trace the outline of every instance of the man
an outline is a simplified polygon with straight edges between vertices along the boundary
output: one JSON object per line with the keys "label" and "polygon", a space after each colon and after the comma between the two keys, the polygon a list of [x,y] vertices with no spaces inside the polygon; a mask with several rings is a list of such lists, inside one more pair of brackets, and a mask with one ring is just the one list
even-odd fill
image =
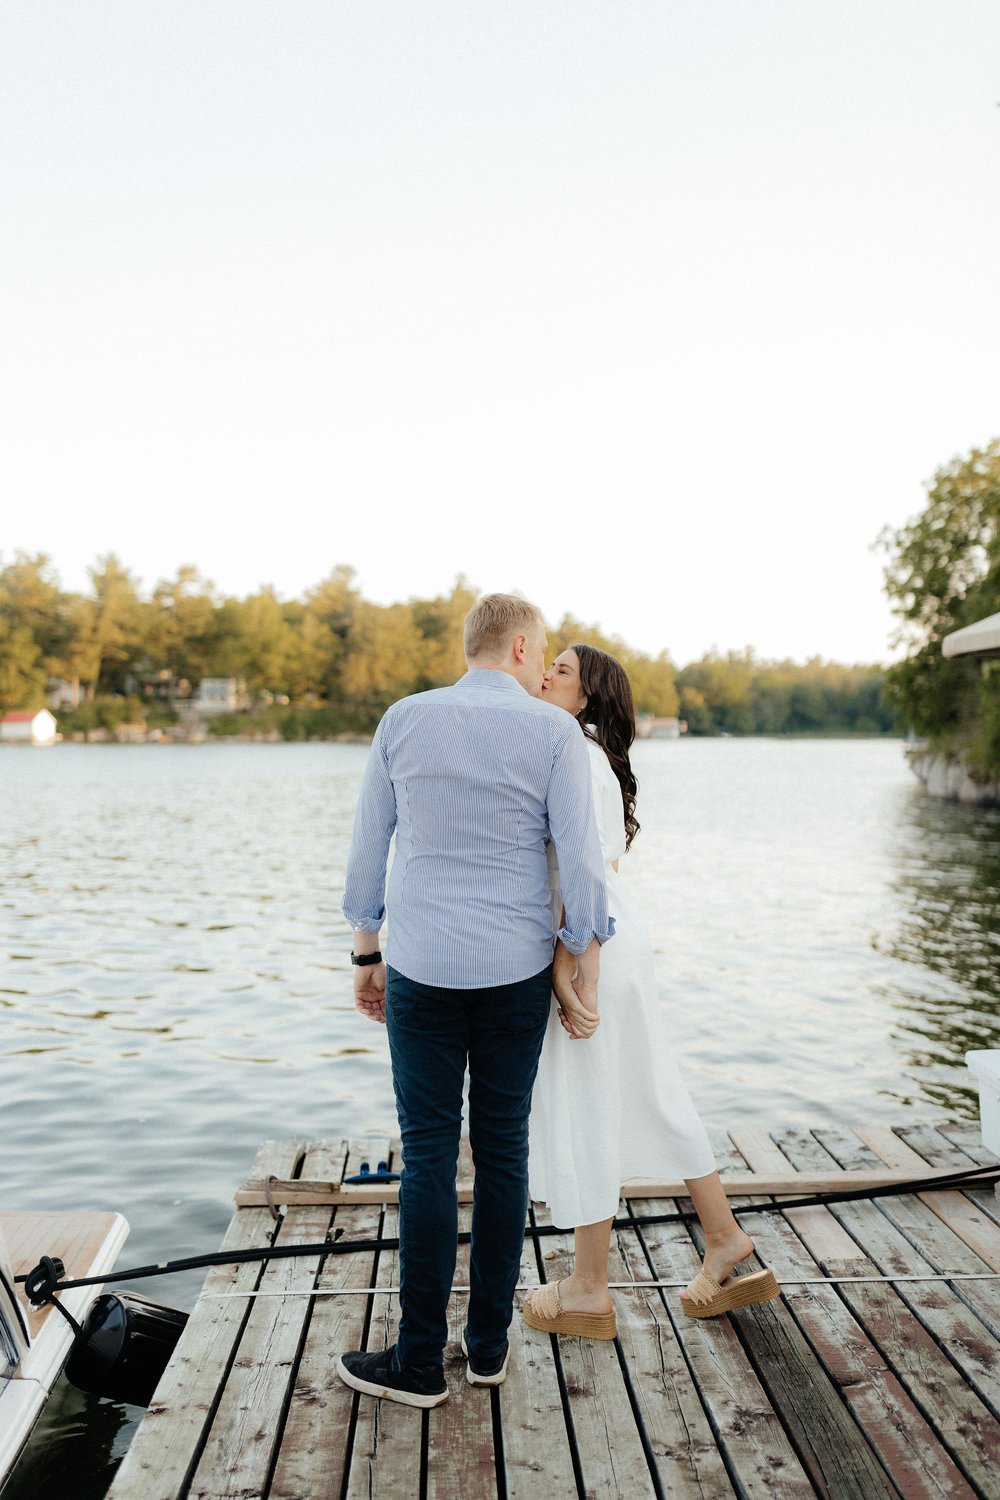
{"label": "man", "polygon": [[[341,1355],[337,1371],[353,1389],[426,1408],[448,1399],[442,1361],[457,1242],[456,1174],[466,1067],[469,1071],[470,1137],[475,1169],[469,1304],[463,1342],[470,1384],[499,1385],[506,1375],[512,1302],[520,1265],[527,1200],[527,1132],[532,1088],[551,1003],[553,936],[546,847],[550,838],[558,856],[565,916],[559,936],[570,958],[559,999],[583,1037],[595,1028],[600,944],[612,935],[586,748],[579,726],[569,714],[539,699],[547,641],[543,619],[533,604],[499,593],[481,599],[465,620],[466,674],[456,685],[404,698],[388,710],[377,731],[360,792],[342,910],[354,930],[355,1001],[362,1013],[387,1025],[404,1164],[400,1193],[400,1320],[397,1344],[384,1351]],[[391,922],[385,963],[377,938],[387,911]],[[394,831],[397,845],[387,898],[385,894],[387,855]]]}

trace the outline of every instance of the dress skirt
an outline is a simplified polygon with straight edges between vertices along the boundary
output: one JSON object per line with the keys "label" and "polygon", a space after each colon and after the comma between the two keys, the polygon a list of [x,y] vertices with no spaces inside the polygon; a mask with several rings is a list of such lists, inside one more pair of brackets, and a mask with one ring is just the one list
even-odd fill
{"label": "dress skirt", "polygon": [[616,1215],[623,1185],[631,1178],[664,1179],[703,1177],[717,1168],[713,1151],[670,1048],[665,1018],[658,995],[648,927],[622,878],[608,865],[606,870],[610,907],[616,923],[615,936],[602,947],[599,989],[600,1026],[590,1039],[573,1039],[561,1028],[554,999],[534,1090],[530,1120],[529,1179],[531,1199],[548,1203],[554,1223],[567,1228],[604,1221]]}

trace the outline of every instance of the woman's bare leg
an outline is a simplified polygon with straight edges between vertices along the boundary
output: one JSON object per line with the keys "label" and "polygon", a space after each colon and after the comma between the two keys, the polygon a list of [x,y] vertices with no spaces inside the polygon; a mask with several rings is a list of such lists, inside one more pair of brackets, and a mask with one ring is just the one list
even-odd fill
{"label": "woman's bare leg", "polygon": [[[685,1185],[694,1205],[705,1234],[706,1243],[703,1264],[708,1275],[721,1284],[731,1273],[736,1265],[752,1253],[755,1242],[740,1227],[733,1214],[717,1171],[696,1179],[685,1179]],[[575,1252],[573,1273],[560,1283],[560,1300],[564,1310],[600,1314],[608,1312],[612,1306],[608,1285],[608,1263],[613,1219],[575,1228]]]}
{"label": "woman's bare leg", "polygon": [[705,1233],[706,1243],[703,1265],[708,1275],[717,1282],[722,1283],[738,1263],[752,1253],[755,1243],[740,1227],[733,1214],[717,1170],[698,1179],[685,1179],[685,1184]]}
{"label": "woman's bare leg", "polygon": [[608,1263],[613,1219],[609,1219],[592,1224],[577,1227],[574,1232],[575,1243],[574,1268],[570,1276],[560,1282],[559,1297],[564,1310],[606,1315],[613,1308],[608,1286]]}

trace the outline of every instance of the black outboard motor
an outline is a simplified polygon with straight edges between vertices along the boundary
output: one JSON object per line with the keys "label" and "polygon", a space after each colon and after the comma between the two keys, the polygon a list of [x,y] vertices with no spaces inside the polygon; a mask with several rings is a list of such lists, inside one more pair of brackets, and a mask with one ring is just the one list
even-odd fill
{"label": "black outboard motor", "polygon": [[129,1293],[106,1293],[95,1300],[65,1368],[70,1383],[82,1391],[139,1406],[148,1406],[187,1321],[188,1314]]}

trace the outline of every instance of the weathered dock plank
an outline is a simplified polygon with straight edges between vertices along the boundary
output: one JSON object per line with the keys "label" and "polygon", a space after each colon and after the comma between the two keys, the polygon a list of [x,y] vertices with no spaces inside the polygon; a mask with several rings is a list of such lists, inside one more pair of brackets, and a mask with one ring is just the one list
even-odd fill
{"label": "weathered dock plank", "polygon": [[[564,1337],[558,1339],[555,1354],[561,1366],[585,1494],[589,1497],[631,1495],[638,1499],[656,1492],[614,1342]],[[546,1283],[562,1279],[571,1271],[573,1238],[571,1234],[547,1238],[542,1267]],[[552,1335],[526,1329],[526,1336],[536,1344],[551,1343]],[[535,1220],[539,1225],[552,1223],[546,1207],[535,1205]]]}
{"label": "weathered dock plank", "polygon": [[[354,1393],[336,1376],[335,1361],[339,1353],[363,1347],[373,1299],[359,1295],[319,1295],[313,1303],[268,1496],[270,1500],[339,1500],[351,1450]],[[315,1282],[318,1292],[338,1293],[351,1288],[372,1286],[377,1252],[361,1251],[327,1257]],[[381,1233],[382,1210],[380,1205],[366,1205],[348,1209],[343,1227],[345,1237],[358,1240],[377,1238]],[[390,1140],[369,1139],[351,1144],[346,1160],[346,1175],[358,1172],[362,1159],[389,1160]],[[342,1227],[335,1210],[333,1233]]]}
{"label": "weathered dock plank", "polygon": [[[448,1401],[429,1413],[427,1463],[427,1500],[454,1500],[454,1496],[469,1495],[492,1497],[498,1494],[497,1457],[494,1444],[493,1408],[489,1389],[472,1387],[465,1378],[466,1362],[459,1346],[468,1311],[468,1295],[462,1292],[453,1294],[449,1308],[449,1342],[445,1352],[445,1371],[451,1393]],[[470,1278],[470,1246],[459,1244],[454,1285],[468,1286]],[[468,1138],[461,1139],[458,1174],[460,1181],[472,1176],[472,1164]],[[463,1203],[458,1209],[458,1228],[460,1235],[471,1230],[472,1209]]]}
{"label": "weathered dock plank", "polygon": [[[1000,1240],[994,1223],[959,1190],[938,1189],[932,1192],[922,1192],[915,1195],[980,1257],[993,1271],[1000,1271]],[[854,1134],[889,1166],[902,1170],[915,1177],[927,1171],[928,1163],[888,1126],[855,1127]]]}
{"label": "weathered dock plank", "polygon": [[[189,1489],[190,1500],[236,1500],[265,1493],[276,1457],[294,1372],[309,1312],[309,1299],[299,1294],[313,1290],[321,1257],[312,1255],[268,1262],[249,1312],[221,1399]],[[291,1207],[281,1226],[280,1244],[307,1245],[324,1241],[332,1217],[329,1207]],[[328,1148],[310,1147],[303,1166],[307,1170],[327,1169],[342,1172],[347,1148],[339,1148],[336,1161],[331,1162]]]}
{"label": "weathered dock plank", "polygon": [[[408,1500],[419,1495],[427,1458],[426,1444],[427,1416],[418,1410],[391,1402],[377,1401],[355,1394],[356,1425],[344,1500]],[[396,1342],[399,1308],[397,1296],[385,1294],[374,1297],[366,1345],[369,1350],[383,1350]],[[398,1287],[398,1250],[379,1251],[375,1284],[382,1289]],[[399,1212],[397,1204],[386,1206],[383,1229],[386,1238],[398,1238]]]}
{"label": "weathered dock plank", "polygon": [[[741,1341],[817,1492],[868,1500],[879,1500],[894,1493],[874,1452],[823,1361],[819,1360],[804,1328],[785,1300],[746,1309],[735,1322]],[[795,1237],[777,1214],[741,1215],[741,1224],[754,1239],[759,1262],[770,1263],[763,1250],[764,1243],[777,1257],[782,1270],[811,1279],[820,1274],[818,1265],[799,1243],[797,1253],[791,1250]],[[770,1174],[774,1168],[787,1172],[789,1164],[764,1131],[732,1132],[733,1143],[750,1165]],[[691,1228],[700,1253],[704,1251],[704,1237],[696,1221]],[[779,1225],[789,1237],[781,1242]]]}
{"label": "weathered dock plank", "polygon": [[[750,1497],[781,1495],[793,1500],[816,1493],[743,1348],[731,1318],[689,1320],[681,1315],[674,1324],[688,1365],[738,1493]],[[637,1231],[657,1280],[690,1280],[699,1268],[702,1260],[686,1227],[681,1223],[646,1227]],[[659,1212],[654,1200],[629,1200],[640,1216]],[[666,1294],[663,1303],[671,1317]]]}
{"label": "weathered dock plank", "polygon": [[[836,1264],[844,1275],[877,1275],[879,1271],[825,1207],[746,1217],[742,1222],[755,1241],[761,1256],[783,1284],[783,1298],[868,1444],[893,1482],[909,1500],[938,1500],[939,1496],[966,1497],[975,1494],[935,1434],[835,1286],[809,1285],[829,1264]],[[776,1142],[758,1133],[752,1140],[735,1131],[734,1137],[743,1142],[750,1161],[767,1158],[772,1170],[774,1153],[780,1150],[788,1159],[822,1155],[822,1149],[807,1131],[783,1131]],[[879,1494],[877,1476],[865,1465],[866,1484]],[[856,1439],[850,1445],[857,1464],[859,1452]],[[830,1479],[844,1472],[839,1460]],[[852,1493],[848,1476],[847,1487],[838,1491],[848,1497]]]}
{"label": "weathered dock plank", "polygon": [[[936,1169],[1000,1165],[996,1157],[984,1147],[979,1129],[975,1128],[975,1139],[969,1131],[956,1139],[945,1122],[896,1127],[896,1134]],[[1000,1223],[1000,1196],[995,1185],[991,1183],[980,1187],[970,1185],[962,1188],[963,1196],[976,1205],[995,1223]]]}
{"label": "weathered dock plank", "polygon": [[[689,1320],[680,1308],[679,1287],[640,1283],[686,1282],[700,1265],[702,1236],[695,1221],[623,1227],[614,1235],[610,1267],[620,1328],[615,1343],[549,1338],[513,1319],[508,1382],[494,1390],[469,1387],[459,1346],[468,1308],[469,1250],[460,1246],[445,1362],[450,1400],[427,1413],[355,1395],[336,1378],[335,1357],[345,1349],[391,1345],[398,1327],[398,1252],[389,1245],[214,1269],[109,1495],[109,1500],[452,1500],[570,1500],[574,1497],[673,1496],[694,1500],[830,1497],[834,1500],[1000,1500],[1000,1282],[1000,1221],[991,1189],[971,1186],[740,1215],[761,1257],[782,1282],[782,1300],[715,1320]],[[804,1195],[816,1187],[908,1181],[990,1158],[968,1127],[937,1123],[907,1127],[772,1131],[751,1127],[716,1140],[719,1165],[735,1205]],[[355,1144],[276,1142],[262,1148],[251,1174],[254,1202],[236,1209],[224,1246],[391,1239],[399,1232],[395,1194],[365,1187],[373,1202],[348,1201],[341,1180],[365,1156],[399,1165],[399,1143],[369,1139]],[[530,1285],[569,1273],[572,1236],[526,1237],[521,1278]],[[665,1182],[648,1185],[655,1198],[628,1187],[628,1207],[639,1218],[691,1207],[685,1198],[662,1197]],[[467,1141],[463,1140],[457,1174],[467,1200],[474,1178]],[[290,1205],[277,1222],[259,1202],[268,1177],[276,1200]],[[472,1209],[464,1202],[459,1225],[468,1229]]]}
{"label": "weathered dock plank", "polygon": [[[840,1284],[840,1295],[853,1308],[869,1335],[976,1492],[988,1494],[1000,1461],[1000,1428],[993,1413],[971,1388],[965,1353],[950,1318],[961,1318],[961,1300],[942,1283],[900,1283],[874,1282],[866,1285]],[[872,1260],[874,1275],[921,1274],[899,1268],[916,1264],[933,1275],[934,1267],[921,1256],[915,1263],[908,1254],[914,1248],[886,1217],[899,1200],[884,1200],[884,1212],[871,1201],[833,1205],[830,1210]],[[854,1131],[825,1129],[814,1132],[816,1139],[845,1166],[871,1153]],[[928,1328],[936,1323],[954,1346],[947,1353]],[[843,1273],[836,1261],[824,1267],[832,1277]]]}
{"label": "weathered dock plank", "polygon": [[[109,1490],[108,1500],[174,1500],[188,1494],[190,1482],[222,1396],[229,1369],[252,1304],[242,1298],[212,1300],[203,1296],[194,1309],[147,1412]],[[275,1243],[281,1228],[266,1209],[251,1209],[234,1215],[221,1248],[234,1251]],[[243,1292],[254,1290],[263,1275],[261,1262],[211,1268],[203,1288],[210,1293]],[[259,1151],[254,1168],[263,1175],[273,1172],[290,1178],[305,1149],[301,1142],[266,1142]]]}
{"label": "weathered dock plank", "polygon": [[[573,1455],[556,1362],[552,1356],[551,1341],[539,1342],[535,1332],[525,1325],[516,1306],[510,1330],[510,1363],[507,1378],[499,1392],[505,1484],[508,1500],[538,1500],[539,1495],[551,1500],[574,1500],[578,1493],[573,1464]],[[529,1286],[540,1282],[539,1264],[532,1239],[526,1238],[521,1260],[520,1284]]]}
{"label": "weathered dock plank", "polygon": [[[666,1494],[710,1500],[721,1500],[735,1493],[705,1411],[695,1388],[674,1323],[680,1314],[677,1291],[638,1287],[634,1292],[615,1293],[621,1351],[630,1374],[634,1397],[660,1485]],[[654,1276],[639,1240],[633,1231],[617,1232],[612,1248],[611,1281],[644,1282]],[[629,1212],[638,1213],[640,1200],[628,1200]],[[660,1203],[660,1211],[673,1211],[673,1203]]]}

